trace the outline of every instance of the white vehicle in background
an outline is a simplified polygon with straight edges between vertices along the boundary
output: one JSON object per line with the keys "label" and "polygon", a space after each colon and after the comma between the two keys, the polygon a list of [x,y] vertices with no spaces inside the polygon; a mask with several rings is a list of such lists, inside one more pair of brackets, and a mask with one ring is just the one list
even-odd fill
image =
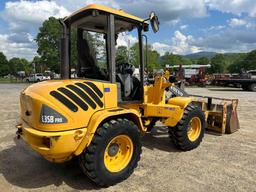
{"label": "white vehicle in background", "polygon": [[36,74],[32,74],[24,79],[24,81],[29,82],[38,82],[46,80],[50,80],[51,79],[50,76],[45,76],[41,73],[34,73]]}
{"label": "white vehicle in background", "polygon": [[250,75],[251,80],[252,79],[256,79],[256,70],[250,70],[246,72]]}

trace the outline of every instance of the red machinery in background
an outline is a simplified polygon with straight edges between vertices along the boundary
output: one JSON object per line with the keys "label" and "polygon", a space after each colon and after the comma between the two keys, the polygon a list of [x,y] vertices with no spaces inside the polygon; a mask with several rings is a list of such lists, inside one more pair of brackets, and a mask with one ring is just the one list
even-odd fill
{"label": "red machinery in background", "polygon": [[211,65],[209,64],[207,65],[175,65],[171,67],[175,73],[177,78],[178,77],[186,80],[186,85],[191,85],[204,86],[208,84],[209,84],[212,79],[212,78],[210,75],[206,74],[206,69],[211,67]]}

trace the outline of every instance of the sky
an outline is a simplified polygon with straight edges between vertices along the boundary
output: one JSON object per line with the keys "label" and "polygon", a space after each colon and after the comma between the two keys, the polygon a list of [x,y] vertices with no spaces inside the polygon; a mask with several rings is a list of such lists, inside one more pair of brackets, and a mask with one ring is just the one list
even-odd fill
{"label": "sky", "polygon": [[[149,41],[153,48],[163,55],[166,51],[182,55],[194,53],[202,51],[212,51],[221,53],[234,52],[248,52],[256,48],[256,0],[107,0],[13,0],[0,0],[0,51],[4,53],[8,59],[15,57],[21,57],[30,60],[37,54],[37,46],[34,40],[39,28],[44,20],[51,16],[59,18],[67,16],[76,10],[87,5],[94,3],[100,4],[123,10],[127,12],[146,19],[151,11],[155,11],[159,18],[160,24],[160,28],[159,32],[155,34],[151,31],[147,33]],[[134,36],[130,34],[127,38],[133,42]]]}

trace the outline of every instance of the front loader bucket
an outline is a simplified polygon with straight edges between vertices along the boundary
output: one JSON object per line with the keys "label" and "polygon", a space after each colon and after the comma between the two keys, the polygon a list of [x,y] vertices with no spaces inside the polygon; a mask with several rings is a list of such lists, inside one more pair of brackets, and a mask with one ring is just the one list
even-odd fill
{"label": "front loader bucket", "polygon": [[208,97],[202,96],[192,95],[193,103],[201,108],[204,113],[205,113],[206,123],[206,128],[210,130],[218,133],[223,134],[225,133],[230,134],[236,131],[240,128],[237,112],[238,99],[226,99],[214,97]]}

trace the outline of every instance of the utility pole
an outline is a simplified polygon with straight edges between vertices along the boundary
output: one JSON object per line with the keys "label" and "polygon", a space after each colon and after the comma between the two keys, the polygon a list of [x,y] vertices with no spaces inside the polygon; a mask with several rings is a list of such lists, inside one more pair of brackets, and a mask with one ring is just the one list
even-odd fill
{"label": "utility pole", "polygon": [[34,82],[36,81],[35,75],[36,71],[36,67],[35,63],[32,63],[33,70]]}
{"label": "utility pole", "polygon": [[128,45],[127,50],[128,48],[127,52],[128,56],[127,54],[128,60],[127,58],[129,64],[130,62],[130,40],[128,38]]}

